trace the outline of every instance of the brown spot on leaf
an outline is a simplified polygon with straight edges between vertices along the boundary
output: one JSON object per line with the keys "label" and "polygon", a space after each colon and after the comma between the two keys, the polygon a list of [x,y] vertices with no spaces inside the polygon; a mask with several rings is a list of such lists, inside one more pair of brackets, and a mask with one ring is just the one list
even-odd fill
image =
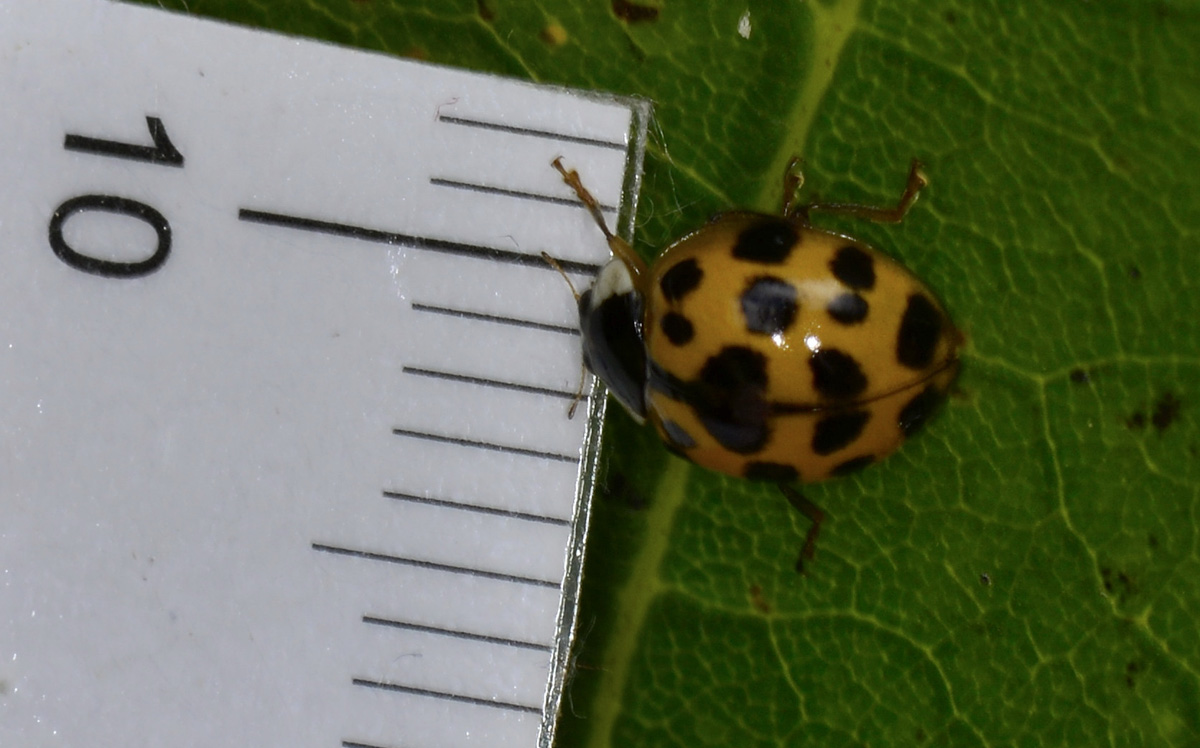
{"label": "brown spot on leaf", "polygon": [[1125,674],[1125,681],[1128,689],[1132,689],[1135,685],[1135,676],[1143,670],[1144,666],[1140,663],[1136,661],[1131,661],[1126,665]]}
{"label": "brown spot on leaf", "polygon": [[753,584],[750,588],[750,599],[753,606],[762,613],[767,614],[771,612],[771,607],[764,597],[761,586],[757,584]]}
{"label": "brown spot on leaf", "polygon": [[636,4],[627,0],[612,0],[612,11],[620,19],[628,23],[647,22],[657,20],[660,12],[658,8]]}
{"label": "brown spot on leaf", "polygon": [[569,40],[569,36],[565,28],[556,21],[552,21],[545,26],[539,34],[539,38],[548,45],[555,47],[561,46]]}
{"label": "brown spot on leaf", "polygon": [[477,0],[477,13],[483,22],[490,23],[495,20],[495,13],[487,0]]}
{"label": "brown spot on leaf", "polygon": [[1072,369],[1069,375],[1070,381],[1075,384],[1087,384],[1090,380],[1090,376],[1088,372],[1081,368]]}
{"label": "brown spot on leaf", "polygon": [[1157,431],[1162,432],[1177,419],[1182,405],[1181,401],[1168,391],[1155,404],[1151,421]]}
{"label": "brown spot on leaf", "polygon": [[1136,411],[1125,420],[1126,427],[1130,429],[1139,431],[1145,428],[1147,418],[1145,413],[1141,411]]}
{"label": "brown spot on leaf", "polygon": [[1134,579],[1124,571],[1115,570],[1110,567],[1102,567],[1100,571],[1103,585],[1106,592],[1117,596],[1119,602],[1123,604],[1130,598],[1139,592],[1138,586]]}
{"label": "brown spot on leaf", "polygon": [[1117,580],[1122,590],[1126,593],[1131,594],[1137,591],[1136,586],[1129,575],[1122,571],[1117,573]]}

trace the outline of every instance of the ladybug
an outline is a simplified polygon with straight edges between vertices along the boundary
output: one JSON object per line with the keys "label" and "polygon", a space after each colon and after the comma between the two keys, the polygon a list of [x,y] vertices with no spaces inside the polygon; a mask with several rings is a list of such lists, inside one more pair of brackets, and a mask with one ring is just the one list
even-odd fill
{"label": "ladybug", "polygon": [[785,172],[782,215],[742,211],[722,213],[670,246],[649,267],[624,240],[612,234],[579,176],[556,159],[552,164],[591,213],[615,255],[578,299],[584,363],[639,423],[650,422],[671,451],[703,467],[737,477],[776,482],[791,504],[812,521],[796,569],[812,556],[824,513],[790,484],[815,482],[857,471],[893,452],[926,421],[944,398],[958,372],[961,335],[934,294],[899,262],[858,240],[811,226],[809,214],[818,210],[883,222],[900,222],[927,182],[918,161],[913,160],[904,192],[895,207],[795,202],[803,178],[794,158]]}

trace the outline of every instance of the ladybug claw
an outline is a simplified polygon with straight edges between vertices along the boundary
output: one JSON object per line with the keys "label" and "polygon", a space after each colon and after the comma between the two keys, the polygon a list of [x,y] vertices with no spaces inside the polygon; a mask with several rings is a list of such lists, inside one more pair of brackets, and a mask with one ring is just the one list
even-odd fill
{"label": "ladybug claw", "polygon": [[825,514],[818,506],[794,489],[784,484],[779,484],[779,488],[793,508],[810,520],[811,524],[795,566],[797,573],[805,575],[804,560],[812,561],[815,557],[816,546],[821,526],[825,518]]}

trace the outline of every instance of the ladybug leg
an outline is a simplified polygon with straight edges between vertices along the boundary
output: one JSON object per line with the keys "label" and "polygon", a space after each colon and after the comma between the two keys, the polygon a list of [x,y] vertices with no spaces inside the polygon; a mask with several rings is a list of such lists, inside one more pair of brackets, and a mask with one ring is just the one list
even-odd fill
{"label": "ladybug leg", "polygon": [[[588,372],[586,363],[581,356],[581,371],[579,381],[567,413],[568,420],[573,418],[578,406],[583,401],[583,388]],[[543,251],[541,255],[544,261],[559,273],[568,286],[578,304],[580,299],[580,295],[560,263],[554,257]]]}
{"label": "ladybug leg", "polygon": [[577,304],[580,299],[580,293],[575,289],[574,285],[565,271],[557,260],[546,252],[544,250],[541,254],[543,260],[555,270],[559,273],[570,289]]}
{"label": "ladybug leg", "polygon": [[584,398],[583,393],[584,382],[588,375],[587,363],[581,358],[581,368],[579,382],[575,391],[569,407],[567,413],[568,420],[573,419],[579,405]]}
{"label": "ladybug leg", "polygon": [[806,535],[804,543],[796,563],[796,571],[801,574],[805,574],[804,562],[813,560],[815,556],[816,545],[821,525],[825,518],[825,514],[818,506],[794,489],[785,484],[779,484],[779,488],[792,507],[811,521],[811,525]]}
{"label": "ladybug leg", "polygon": [[621,260],[630,270],[636,281],[645,275],[647,268],[644,262],[623,239],[614,235],[607,226],[599,203],[584,186],[577,170],[568,170],[563,166],[561,156],[552,162],[552,166],[561,174],[564,182],[574,190],[579,199],[588,210],[603,233],[614,256]]}
{"label": "ladybug leg", "polygon": [[795,155],[789,162],[785,170],[783,180],[783,194],[782,203],[783,215],[787,217],[800,217],[807,221],[807,206],[798,206],[796,202],[798,194],[804,183],[805,179],[802,167],[802,158]]}
{"label": "ladybug leg", "polygon": [[916,200],[920,192],[929,182],[922,170],[922,163],[913,158],[904,191],[894,207],[882,207],[848,203],[815,203],[788,207],[787,217],[796,218],[806,223],[810,212],[817,211],[853,216],[876,222],[895,223],[900,222]]}

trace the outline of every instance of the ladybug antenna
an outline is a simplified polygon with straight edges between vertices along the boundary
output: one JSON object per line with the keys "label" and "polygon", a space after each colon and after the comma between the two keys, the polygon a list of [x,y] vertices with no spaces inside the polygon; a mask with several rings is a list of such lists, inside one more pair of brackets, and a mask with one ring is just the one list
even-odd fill
{"label": "ladybug antenna", "polygon": [[573,189],[580,200],[590,212],[594,220],[604,234],[607,240],[611,243],[615,238],[608,227],[598,202],[583,185],[580,177],[577,171],[573,169],[569,171],[563,166],[561,157],[557,157],[552,163],[553,167],[561,174],[564,182]]}

